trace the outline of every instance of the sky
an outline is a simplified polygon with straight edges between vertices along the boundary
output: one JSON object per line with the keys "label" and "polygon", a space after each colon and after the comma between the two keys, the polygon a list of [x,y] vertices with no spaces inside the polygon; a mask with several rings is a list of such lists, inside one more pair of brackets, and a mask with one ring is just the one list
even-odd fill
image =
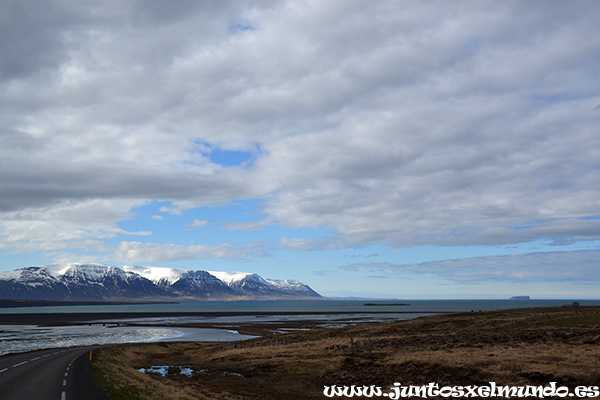
{"label": "sky", "polygon": [[300,280],[325,296],[415,299],[504,299],[518,294],[539,298],[600,299],[600,1],[454,1],[450,2],[341,0],[311,1],[7,0],[0,2],[0,271],[54,263],[80,262],[253,272],[268,278]]}

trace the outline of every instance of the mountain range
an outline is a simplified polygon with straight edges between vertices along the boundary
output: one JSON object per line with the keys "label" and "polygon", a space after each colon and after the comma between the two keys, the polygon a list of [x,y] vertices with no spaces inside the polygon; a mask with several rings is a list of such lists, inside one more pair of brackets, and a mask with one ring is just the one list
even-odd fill
{"label": "mountain range", "polygon": [[102,264],[55,264],[43,266],[27,267],[0,273],[0,299],[22,300],[83,301],[163,301],[208,300],[264,300],[287,299],[317,299],[322,297],[307,285],[293,280],[279,280],[267,279],[253,273],[192,270],[156,267],[130,266],[110,266]]}

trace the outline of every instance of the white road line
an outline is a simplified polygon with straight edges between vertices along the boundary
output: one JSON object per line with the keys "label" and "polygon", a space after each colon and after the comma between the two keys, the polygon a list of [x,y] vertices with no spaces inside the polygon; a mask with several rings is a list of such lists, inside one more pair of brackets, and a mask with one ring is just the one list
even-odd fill
{"label": "white road line", "polygon": [[16,367],[23,365],[27,363],[28,363],[28,361],[24,361],[24,362],[19,363],[12,366],[13,368]]}
{"label": "white road line", "polygon": [[8,370],[8,368],[3,368],[5,369],[0,370],[0,373],[2,373]]}
{"label": "white road line", "polygon": [[68,372],[65,372],[64,377],[67,377],[68,376]]}
{"label": "white road line", "polygon": [[67,385],[67,381],[65,380],[63,380],[63,386],[66,386]]}
{"label": "white road line", "polygon": [[61,400],[66,400],[66,392],[64,391],[62,391],[61,396]]}
{"label": "white road line", "polygon": [[35,358],[29,360],[31,361],[35,361],[40,359],[42,357],[37,357]]}
{"label": "white road line", "polygon": [[47,354],[42,357],[45,358],[51,356],[51,354]]}

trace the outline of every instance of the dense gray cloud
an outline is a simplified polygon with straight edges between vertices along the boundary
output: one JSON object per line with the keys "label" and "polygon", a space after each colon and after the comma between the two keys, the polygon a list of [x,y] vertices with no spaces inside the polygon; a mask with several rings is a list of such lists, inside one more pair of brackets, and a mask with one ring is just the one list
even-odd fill
{"label": "dense gray cloud", "polygon": [[[326,245],[320,240],[288,239],[283,245],[292,248],[326,248],[380,241],[399,247],[426,244],[451,245],[497,245],[547,238],[559,243],[600,238],[600,134],[600,79],[600,14],[597,2],[461,2],[443,3],[378,1],[276,2],[174,1],[87,2],[71,1],[29,2],[6,1],[0,7],[0,217],[2,224],[0,247],[11,251],[79,247],[118,231],[117,225],[134,206],[153,200],[170,200],[184,208],[251,198],[263,199],[264,223],[300,227],[326,227],[340,237]],[[224,167],[209,160],[210,148],[251,151],[256,158],[251,166]],[[66,206],[99,211],[96,229],[61,212]],[[48,223],[28,240],[30,216]],[[80,233],[59,244],[57,229]],[[203,255],[205,249],[174,247],[172,251]]]}

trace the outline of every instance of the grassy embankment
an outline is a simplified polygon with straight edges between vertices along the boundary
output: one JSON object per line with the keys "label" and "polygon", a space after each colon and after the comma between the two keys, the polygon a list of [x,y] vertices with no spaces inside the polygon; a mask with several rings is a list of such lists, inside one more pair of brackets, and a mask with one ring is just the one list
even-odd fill
{"label": "grassy embankment", "polygon": [[[308,399],[323,398],[323,385],[376,385],[388,387],[395,383],[422,385],[433,382],[443,385],[471,385],[492,382],[508,385],[545,385],[553,381],[566,386],[600,385],[600,307],[546,308],[440,315],[401,322],[366,324],[341,328],[323,328],[256,339],[243,343],[191,343],[136,345],[112,349],[102,352],[92,366],[100,383],[109,389],[113,400],[128,399],[261,399]],[[188,366],[197,371],[204,369],[210,374],[197,374],[192,377],[175,374],[176,368],[166,377],[136,371],[156,365]],[[223,375],[223,371],[238,373],[244,376]],[[351,350],[351,337],[354,343],[354,355]]]}

